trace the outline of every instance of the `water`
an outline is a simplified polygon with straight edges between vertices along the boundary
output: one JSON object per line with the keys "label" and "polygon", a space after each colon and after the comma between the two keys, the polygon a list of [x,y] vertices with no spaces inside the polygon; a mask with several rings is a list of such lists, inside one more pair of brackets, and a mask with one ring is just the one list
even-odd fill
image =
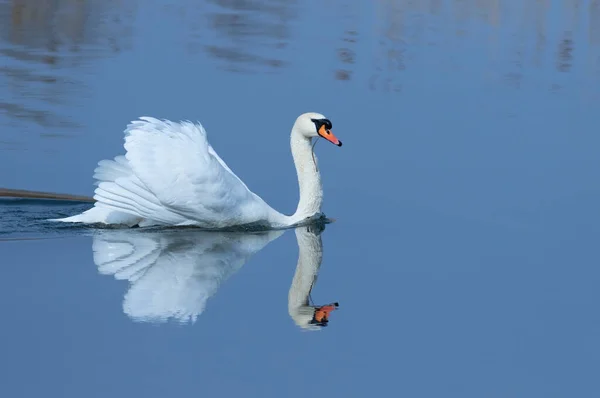
{"label": "water", "polygon": [[[90,205],[28,200],[0,202],[1,307],[5,322],[0,334],[3,345],[0,367],[2,396],[226,396],[297,397],[313,394],[345,397],[377,395],[423,397],[596,397],[600,392],[596,376],[600,368],[599,263],[598,104],[600,89],[600,3],[596,1],[291,1],[13,1],[0,1],[0,183],[2,187],[92,195],[95,163],[122,153],[122,132],[128,122],[141,115],[202,121],[216,150],[247,185],[275,208],[290,214],[297,203],[297,184],[289,149],[289,132],[295,118],[304,111],[322,112],[333,121],[333,132],[345,143],[341,149],[321,141],[317,146],[325,192],[324,213],[337,220],[323,229],[291,231],[279,235],[209,235],[195,230],[130,231],[52,225],[45,218],[77,213]],[[296,274],[301,282],[294,291],[300,298],[318,273],[310,301],[317,306],[340,302],[319,332],[307,332],[291,315],[301,312],[288,296]]]}

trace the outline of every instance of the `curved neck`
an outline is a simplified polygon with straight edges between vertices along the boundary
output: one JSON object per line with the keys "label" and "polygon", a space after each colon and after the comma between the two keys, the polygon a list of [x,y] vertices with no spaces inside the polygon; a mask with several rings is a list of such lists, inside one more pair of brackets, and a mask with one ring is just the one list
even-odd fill
{"label": "curved neck", "polygon": [[291,134],[291,150],[298,178],[299,188],[299,200],[297,209],[292,218],[297,222],[321,212],[321,207],[323,196],[320,174],[318,170],[316,155],[313,155],[312,148],[312,140],[304,136],[294,128]]}

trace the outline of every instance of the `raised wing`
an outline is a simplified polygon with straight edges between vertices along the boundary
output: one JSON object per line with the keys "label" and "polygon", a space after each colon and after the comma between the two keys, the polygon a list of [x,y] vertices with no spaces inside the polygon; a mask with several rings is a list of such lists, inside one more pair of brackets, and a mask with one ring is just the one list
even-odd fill
{"label": "raised wing", "polygon": [[268,219],[273,210],[259,197],[252,192],[229,168],[208,143],[206,132],[201,125],[186,121],[179,123],[144,116],[128,125],[125,131],[125,148],[127,152],[124,159],[104,162],[95,172],[100,181],[95,198],[104,206],[168,224],[198,224],[205,227],[215,228],[252,223]]}

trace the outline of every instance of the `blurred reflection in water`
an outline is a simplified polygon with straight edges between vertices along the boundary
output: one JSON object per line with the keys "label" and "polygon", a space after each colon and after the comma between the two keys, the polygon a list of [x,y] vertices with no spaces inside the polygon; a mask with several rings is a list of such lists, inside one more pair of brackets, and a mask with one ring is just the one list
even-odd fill
{"label": "blurred reflection in water", "polygon": [[[373,74],[369,80],[369,87],[374,90],[391,91],[400,91],[399,72],[413,68],[420,69],[425,64],[435,64],[440,71],[456,71],[485,63],[487,69],[480,71],[495,80],[499,79],[516,89],[521,86],[525,68],[552,68],[559,72],[570,72],[576,63],[593,66],[582,68],[597,76],[600,60],[599,42],[600,38],[600,1],[567,0],[563,1],[541,0],[511,1],[489,0],[438,0],[420,1],[380,0],[375,3],[375,52],[372,63]],[[555,81],[550,88],[560,88],[560,83]],[[359,58],[368,55],[358,54]]]}
{"label": "blurred reflection in water", "polygon": [[20,132],[27,131],[26,124],[31,123],[45,127],[59,127],[63,132],[42,134],[46,137],[55,137],[64,133],[65,128],[77,126],[67,115],[73,112],[72,108],[82,96],[89,95],[85,91],[85,70],[95,58],[109,56],[128,47],[131,34],[132,2],[115,0],[100,1],[38,0],[12,0],[0,2],[0,111],[9,116],[0,120],[13,127],[21,127]]}
{"label": "blurred reflection in water", "polygon": [[[182,323],[194,323],[205,310],[207,300],[215,294],[223,282],[237,272],[250,258],[273,240],[282,235],[285,231],[274,231],[262,233],[207,232],[193,229],[163,231],[104,230],[95,235],[93,241],[93,257],[100,274],[114,275],[115,279],[129,281],[130,287],[124,298],[123,310],[133,321],[159,323],[171,320]],[[328,324],[329,313],[338,305],[314,306],[309,304],[309,297],[322,261],[322,243],[320,235],[325,225],[316,225],[295,230],[299,248],[298,264],[289,293],[288,304],[289,314],[298,326],[308,329],[317,329]]]}
{"label": "blurred reflection in water", "polygon": [[[42,131],[40,135],[51,137],[72,134],[67,128],[77,124],[69,115],[77,115],[78,99],[95,94],[85,89],[92,79],[108,79],[100,69],[90,70],[98,57],[117,56],[124,49],[139,50],[130,46],[132,42],[148,43],[151,39],[143,26],[158,26],[165,41],[195,57],[212,61],[214,67],[232,72],[261,73],[285,70],[287,66],[303,67],[309,61],[317,74],[360,87],[385,92],[401,92],[403,72],[423,72],[424,83],[431,74],[445,73],[458,80],[457,72],[466,72],[470,79],[487,79],[521,89],[526,78],[539,83],[535,75],[545,71],[542,89],[558,90],[568,85],[581,84],[582,73],[597,79],[600,69],[600,0],[539,0],[511,1],[489,0],[380,0],[365,3],[346,0],[333,0],[322,3],[318,12],[312,4],[289,0],[214,0],[173,2],[161,1],[139,3],[134,0],[80,1],[58,0],[0,0],[0,118],[0,125],[16,126],[11,131],[29,131],[31,126],[56,127],[56,131]],[[143,63],[145,68],[161,68],[145,62],[141,53],[130,62]],[[3,138],[4,148],[9,148],[15,140]],[[566,76],[577,69],[578,79]],[[148,15],[159,15],[157,19],[146,20]],[[583,83],[586,90],[595,85]],[[209,77],[223,79],[217,74]],[[190,74],[191,70],[177,69]]]}
{"label": "blurred reflection in water", "polygon": [[284,66],[281,50],[285,48],[290,40],[291,32],[290,22],[298,12],[295,0],[271,0],[257,1],[243,0],[239,1],[225,0],[208,0],[209,5],[207,12],[208,25],[214,34],[212,40],[205,42],[203,46],[207,53],[220,61],[220,66],[230,71],[254,71],[258,68],[263,71]]}
{"label": "blurred reflection in water", "polygon": [[343,32],[339,48],[336,51],[338,60],[342,63],[335,71],[335,79],[342,81],[347,81],[351,80],[356,57],[356,48],[358,37],[357,28],[358,30],[359,17],[357,11],[358,4],[355,2],[346,2],[341,5],[341,9],[338,16],[343,27]]}

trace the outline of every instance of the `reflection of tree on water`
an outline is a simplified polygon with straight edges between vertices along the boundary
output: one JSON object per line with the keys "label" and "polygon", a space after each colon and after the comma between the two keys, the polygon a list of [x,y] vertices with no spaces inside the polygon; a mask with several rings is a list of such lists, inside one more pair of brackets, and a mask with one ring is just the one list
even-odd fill
{"label": "reflection of tree on water", "polygon": [[[429,0],[421,1],[399,0],[379,0],[374,2],[375,12],[374,28],[376,35],[371,46],[376,53],[356,54],[357,62],[369,62],[372,73],[368,86],[373,90],[400,91],[401,71],[419,67],[419,58],[428,47],[459,49],[470,52],[468,57],[486,59],[488,63],[487,75],[496,75],[506,83],[516,88],[520,86],[524,70],[528,68],[545,68],[552,67],[559,72],[570,72],[578,62],[592,65],[588,72],[599,74],[600,60],[597,49],[600,44],[600,0],[567,0],[563,1],[549,0],[506,1],[496,0]],[[446,58],[434,60],[448,68],[464,68],[468,61],[456,57],[449,51],[436,51]],[[483,42],[482,37],[487,37],[487,47],[476,46],[471,51],[465,47],[474,41]],[[554,14],[549,11],[557,7],[560,11]],[[551,67],[547,60],[554,60]],[[343,54],[343,47],[338,51]]]}
{"label": "reflection of tree on water", "polygon": [[64,129],[75,125],[65,116],[60,116],[55,109],[60,105],[75,106],[82,95],[83,84],[73,78],[73,70],[86,68],[86,62],[98,57],[104,57],[119,51],[126,45],[131,34],[129,20],[132,11],[127,9],[127,2],[112,0],[103,1],[43,0],[13,0],[0,3],[0,58],[2,62],[0,69],[0,86],[3,95],[0,101],[0,112],[7,115],[8,119],[2,122],[26,131],[22,123],[31,123],[48,128],[57,127]]}
{"label": "reflection of tree on water", "polygon": [[546,20],[546,14],[549,7],[549,0],[541,0],[535,4],[538,9],[537,12],[535,12],[533,17],[534,21],[534,25],[536,32],[535,37],[535,48],[534,53],[533,64],[537,67],[541,67],[543,64],[543,58],[547,42],[546,33],[546,29],[547,25]]}
{"label": "reflection of tree on water", "polygon": [[573,56],[572,54],[573,50],[573,44],[572,34],[569,32],[564,32],[564,36],[559,45],[558,52],[557,69],[562,72],[568,72],[571,67],[571,63]]}
{"label": "reflection of tree on water", "polygon": [[[348,0],[327,1],[328,9],[321,14],[311,6],[296,0],[207,0],[202,2],[144,3],[146,7],[157,7],[162,11],[173,7],[190,25],[185,28],[181,41],[188,50],[199,49],[230,71],[272,71],[286,66],[286,48],[293,62],[299,57],[291,55],[292,30],[297,29],[299,36],[318,29],[321,35],[332,35],[331,26],[341,25],[335,48],[327,48],[327,41],[313,37],[309,45],[318,46],[322,52],[333,51],[336,65],[321,72],[341,81],[354,82],[360,69],[366,69],[369,77],[358,83],[376,90],[400,91],[402,71],[417,68],[424,62],[418,58],[431,53],[438,59],[428,59],[447,68],[459,68],[483,60],[487,61],[486,75],[518,88],[527,68],[551,68],[565,73],[552,75],[557,80],[584,63],[586,73],[600,74],[600,0],[527,0],[523,1],[481,0],[377,0],[367,5]],[[8,115],[0,124],[18,126],[13,131],[26,131],[33,126],[60,128],[62,134],[73,122],[60,113],[61,107],[74,107],[85,94],[83,83],[76,78],[96,57],[106,57],[127,47],[131,34],[134,6],[143,4],[132,0],[5,0],[0,3],[0,114]],[[160,23],[170,26],[168,13],[161,16]],[[456,52],[468,55],[469,59],[456,58]],[[428,48],[446,49],[429,52]],[[557,87],[562,82],[551,82]]]}
{"label": "reflection of tree on water", "polygon": [[263,1],[239,0],[208,0],[212,5],[208,7],[207,13],[208,23],[216,37],[205,43],[204,48],[208,54],[224,62],[226,69],[232,71],[248,71],[255,67],[269,69],[281,67],[285,62],[276,55],[282,54],[277,50],[284,49],[290,37],[290,31],[289,22],[296,13],[296,0],[267,0]]}
{"label": "reflection of tree on water", "polygon": [[588,14],[588,22],[589,30],[588,39],[591,45],[588,57],[588,67],[591,72],[596,74],[600,74],[600,0],[592,0],[589,5]]}
{"label": "reflection of tree on water", "polygon": [[337,57],[342,64],[335,72],[335,77],[337,80],[346,81],[351,80],[352,76],[352,65],[354,65],[356,56],[355,49],[358,38],[357,30],[358,18],[356,14],[353,10],[358,4],[354,2],[350,2],[341,5],[342,11],[339,15],[343,22],[344,30],[340,45],[336,52]]}
{"label": "reflection of tree on water", "polygon": [[369,87],[374,90],[393,91],[400,91],[401,87],[399,83],[393,82],[398,72],[405,69],[406,38],[405,35],[405,9],[406,5],[403,1],[383,0],[376,3],[376,11],[378,27],[377,42],[377,50],[374,60],[374,66],[375,71],[369,82]]}
{"label": "reflection of tree on water", "polygon": [[559,43],[558,43],[556,67],[559,72],[569,72],[571,68],[573,59],[573,48],[574,44],[573,33],[580,24],[578,20],[580,9],[580,0],[571,0],[567,2],[571,5],[565,10],[563,18],[563,31]]}
{"label": "reflection of tree on water", "polygon": [[[10,8],[10,23],[4,26],[8,31],[3,32],[3,39],[13,44],[20,45],[31,48],[44,49],[54,52],[62,49],[76,53],[90,53],[94,51],[98,54],[108,51],[118,51],[130,34],[127,24],[122,26],[122,18],[128,19],[129,10],[123,8],[125,2],[114,0],[103,1],[43,0],[13,0],[6,3],[4,7]],[[57,62],[57,56],[48,54],[45,63],[53,63]],[[78,62],[82,59],[74,56],[73,61]],[[6,19],[5,10],[1,15]],[[100,46],[92,49],[93,44]],[[79,46],[88,46],[83,49]]]}

